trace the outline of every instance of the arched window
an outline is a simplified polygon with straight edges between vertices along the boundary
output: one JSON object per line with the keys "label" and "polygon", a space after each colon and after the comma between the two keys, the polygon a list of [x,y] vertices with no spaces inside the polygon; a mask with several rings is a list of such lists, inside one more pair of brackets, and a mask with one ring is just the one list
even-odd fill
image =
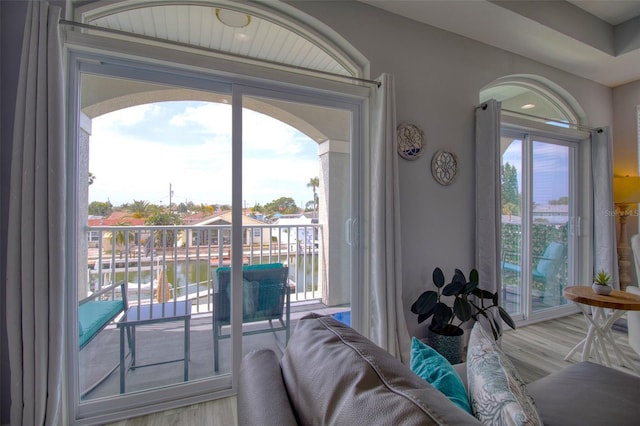
{"label": "arched window", "polygon": [[307,18],[299,14],[295,19],[289,15],[295,13],[294,9],[278,4],[248,4],[226,1],[188,1],[172,0],[160,2],[153,0],[125,0],[123,1],[91,3],[76,10],[75,20],[83,24],[85,32],[119,40],[125,40],[177,50],[192,49],[199,53],[246,63],[258,62],[261,66],[276,68],[285,66],[287,70],[353,77],[364,77],[365,62],[363,57],[333,31],[317,22],[304,22]]}
{"label": "arched window", "polygon": [[549,81],[540,77],[519,75],[500,78],[487,86],[480,93],[480,102],[494,99],[501,102],[500,162],[501,178],[501,196],[500,259],[502,282],[502,304],[518,321],[532,321],[556,316],[574,309],[561,294],[564,287],[578,281],[576,277],[585,264],[578,255],[580,251],[579,227],[585,206],[585,176],[590,176],[584,159],[588,157],[589,133],[582,130],[586,122],[584,113],[574,98],[563,89]]}
{"label": "arched window", "polygon": [[565,127],[578,127],[586,124],[586,117],[580,106],[570,94],[560,87],[545,79],[534,76],[519,75],[499,78],[481,90],[480,95],[480,103],[490,99],[494,99],[502,103],[502,112],[506,115],[523,117],[532,121]]}

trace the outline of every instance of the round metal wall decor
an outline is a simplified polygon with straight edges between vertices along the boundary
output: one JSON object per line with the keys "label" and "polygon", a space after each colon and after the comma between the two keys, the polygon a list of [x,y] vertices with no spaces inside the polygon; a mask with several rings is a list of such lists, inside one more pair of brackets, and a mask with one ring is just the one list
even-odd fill
{"label": "round metal wall decor", "polygon": [[454,154],[443,150],[438,150],[432,158],[431,167],[432,174],[435,180],[440,184],[445,186],[451,184],[455,179],[457,172],[457,160]]}
{"label": "round metal wall decor", "polygon": [[424,133],[420,128],[412,124],[406,123],[401,123],[397,129],[397,147],[399,155],[406,160],[414,160],[420,157],[423,152],[424,144]]}

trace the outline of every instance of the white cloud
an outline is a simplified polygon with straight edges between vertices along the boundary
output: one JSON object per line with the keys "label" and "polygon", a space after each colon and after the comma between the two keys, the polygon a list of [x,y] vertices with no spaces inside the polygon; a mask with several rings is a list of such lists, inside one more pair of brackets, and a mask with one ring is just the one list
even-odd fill
{"label": "white cloud", "polygon": [[[290,126],[261,113],[246,109],[242,111],[244,120],[243,133],[243,149],[249,152],[260,151],[272,151],[279,155],[286,152],[297,153],[301,151],[300,143],[296,139],[297,131]],[[223,104],[206,104],[187,108],[184,112],[173,117],[169,123],[177,126],[186,127],[194,124],[204,131],[221,135],[226,135],[230,138],[232,133],[231,112],[231,106]]]}
{"label": "white cloud", "polygon": [[[232,123],[231,106],[225,104],[207,103],[196,106],[189,106],[181,113],[173,116],[169,122],[172,125],[183,127],[192,127],[194,124],[200,127],[199,131],[203,131],[207,133],[214,133],[231,137],[232,131]],[[192,131],[196,131],[196,129],[191,128]]]}
{"label": "white cloud", "polygon": [[92,127],[92,132],[100,132],[106,129],[110,129],[117,125],[130,127],[142,122],[151,115],[158,111],[159,107],[155,104],[144,104],[115,111],[99,117],[93,120]]}
{"label": "white cloud", "polygon": [[[109,198],[114,206],[137,199],[165,205],[169,203],[169,183],[174,191],[172,202],[192,201],[196,203],[231,203],[231,109],[224,104],[174,103],[146,105],[119,111],[94,119],[90,147],[90,171],[97,177],[90,187],[90,201],[105,201]],[[312,190],[305,186],[309,179],[319,175],[319,162],[316,143],[285,124],[253,111],[245,111],[244,141],[243,150],[244,198],[249,206],[256,202],[263,204],[283,196],[291,197],[300,205],[312,199]]]}

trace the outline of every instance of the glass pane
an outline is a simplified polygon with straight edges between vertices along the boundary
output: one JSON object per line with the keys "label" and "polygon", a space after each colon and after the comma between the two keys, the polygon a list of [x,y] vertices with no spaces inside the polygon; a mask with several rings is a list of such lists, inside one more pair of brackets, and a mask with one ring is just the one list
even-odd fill
{"label": "glass pane", "polygon": [[502,114],[506,116],[522,117],[524,113],[527,119],[537,122],[562,127],[568,127],[568,123],[576,123],[575,119],[568,109],[547,93],[533,88],[528,85],[514,83],[516,84],[501,84],[482,90],[480,97],[481,103],[493,99],[501,102]]}
{"label": "glass pane", "polygon": [[[83,116],[79,150],[80,193],[78,212],[87,225],[84,235],[80,236],[78,306],[80,344],[79,357],[79,390],[83,401],[167,387],[214,376],[212,317],[215,295],[215,270],[228,261],[230,237],[231,171],[231,107],[229,94],[189,90],[178,87],[127,79],[84,74],[81,80],[81,112]],[[216,352],[222,358],[230,359],[229,345]]]}
{"label": "glass pane", "polygon": [[523,313],[522,298],[523,292],[522,269],[522,156],[522,140],[502,136],[501,140],[502,154],[501,174],[502,184],[502,226],[501,230],[502,282],[503,295],[502,300],[502,306],[511,314]]}
{"label": "glass pane", "polygon": [[531,294],[533,312],[565,304],[568,302],[562,296],[562,289],[567,285],[568,269],[567,265],[570,196],[569,192],[570,164],[568,147],[534,140],[532,146],[533,150],[532,209],[532,239],[531,243],[532,259],[532,289]]}
{"label": "glass pane", "polygon": [[[248,265],[243,268],[243,353],[259,347],[270,347],[280,356],[287,342],[287,305],[290,312],[289,333],[298,319],[310,312],[324,314],[343,313],[342,318],[348,318],[350,310],[351,249],[344,236],[345,223],[351,216],[351,113],[344,110],[263,97],[245,96],[243,100],[243,170],[242,187],[244,203],[243,209],[243,261]],[[280,267],[286,269],[283,290],[280,285]],[[275,328],[284,330],[270,332],[269,320]]]}

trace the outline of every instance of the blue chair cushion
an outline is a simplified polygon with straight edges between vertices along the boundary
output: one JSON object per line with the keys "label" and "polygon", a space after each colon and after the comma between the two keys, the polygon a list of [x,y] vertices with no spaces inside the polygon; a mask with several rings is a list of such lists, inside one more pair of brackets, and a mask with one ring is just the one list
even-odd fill
{"label": "blue chair cushion", "polygon": [[511,272],[517,274],[519,274],[521,270],[521,266],[520,265],[504,262],[502,264],[502,269],[505,271]]}
{"label": "blue chair cushion", "polygon": [[259,303],[259,287],[260,283],[257,281],[249,281],[243,278],[243,318],[248,318],[253,317],[258,309]]}
{"label": "blue chair cushion", "polygon": [[119,313],[124,310],[124,300],[104,301],[92,300],[80,305],[78,310],[79,334],[80,350],[105,326]]}
{"label": "blue chair cushion", "polygon": [[542,257],[539,261],[535,268],[535,272],[544,279],[547,278],[549,273],[551,273],[562,257],[564,250],[564,245],[560,243],[556,242],[551,242],[547,247]]}
{"label": "blue chair cushion", "polygon": [[[502,266],[503,273],[512,273],[519,276],[521,271],[521,265],[504,262]],[[545,281],[546,279],[545,275],[542,274],[536,269],[532,271],[533,280],[538,281]]]}
{"label": "blue chair cushion", "polygon": [[[563,257],[565,248],[564,244],[556,242],[552,242],[546,247],[545,251],[535,267],[532,271],[532,276],[533,280],[541,282],[546,282],[549,277],[559,265],[559,264]],[[519,275],[521,270],[521,265],[503,262],[502,267],[503,272],[507,272],[517,274]]]}
{"label": "blue chair cushion", "polygon": [[[283,313],[285,292],[287,269],[282,263],[272,263],[243,266],[243,322],[250,322],[275,319],[280,318]],[[231,276],[231,267],[219,267],[216,271],[217,279],[216,294],[214,302],[214,319],[221,324],[229,324],[230,315],[229,291]]]}

